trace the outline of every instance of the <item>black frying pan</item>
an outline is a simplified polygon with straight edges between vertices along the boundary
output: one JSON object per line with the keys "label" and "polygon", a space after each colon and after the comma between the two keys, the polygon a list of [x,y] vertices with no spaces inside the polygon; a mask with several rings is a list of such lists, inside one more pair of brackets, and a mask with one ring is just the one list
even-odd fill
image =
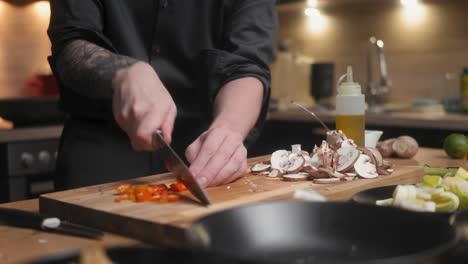
{"label": "black frying pan", "polygon": [[[367,204],[376,206],[376,201],[385,199],[392,198],[393,193],[397,185],[390,185],[392,186],[387,186],[374,188],[359,192],[352,197],[352,201],[363,204]],[[449,220],[454,213],[452,212],[417,212],[417,213],[426,215],[430,217],[440,217]],[[405,208],[401,210],[406,210]]]}
{"label": "black frying pan", "polygon": [[270,202],[241,207],[216,213],[203,218],[192,225],[188,232],[195,247],[228,256],[236,256],[244,259],[265,261],[272,263],[418,263],[431,257],[436,256],[456,243],[457,237],[455,229],[446,220],[439,218],[429,218],[419,214],[394,208],[384,208],[362,204],[329,202],[323,203],[301,202]]}
{"label": "black frying pan", "polygon": [[[201,251],[195,251],[188,249],[162,248],[161,247],[143,246],[115,247],[106,249],[106,254],[113,263],[118,264],[151,264],[155,263],[168,264],[185,264],[189,263],[198,264],[252,264],[255,263],[247,260],[241,260],[231,257],[221,256],[207,252]],[[80,263],[80,251],[72,251],[56,255],[54,255],[30,262],[28,264],[69,264]],[[97,263],[85,263],[88,264],[99,264]]]}

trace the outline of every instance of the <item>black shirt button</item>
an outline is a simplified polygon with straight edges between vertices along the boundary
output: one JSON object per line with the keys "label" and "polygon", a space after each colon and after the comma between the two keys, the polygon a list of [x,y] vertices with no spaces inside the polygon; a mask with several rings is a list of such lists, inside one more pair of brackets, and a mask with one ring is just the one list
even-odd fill
{"label": "black shirt button", "polygon": [[161,3],[160,1],[162,8],[167,8],[168,4],[168,0],[161,0]]}

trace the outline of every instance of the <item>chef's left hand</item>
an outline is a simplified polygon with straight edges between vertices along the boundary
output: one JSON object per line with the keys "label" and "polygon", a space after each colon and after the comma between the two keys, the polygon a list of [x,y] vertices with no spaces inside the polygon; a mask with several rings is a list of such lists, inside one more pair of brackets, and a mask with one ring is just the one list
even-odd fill
{"label": "chef's left hand", "polygon": [[227,125],[219,125],[221,126],[212,127],[197,138],[186,150],[186,154],[187,160],[191,163],[190,170],[199,181],[202,186],[206,187],[211,186],[215,186],[232,182],[241,176],[246,172],[247,164],[247,150],[243,144],[243,138],[241,134]]}

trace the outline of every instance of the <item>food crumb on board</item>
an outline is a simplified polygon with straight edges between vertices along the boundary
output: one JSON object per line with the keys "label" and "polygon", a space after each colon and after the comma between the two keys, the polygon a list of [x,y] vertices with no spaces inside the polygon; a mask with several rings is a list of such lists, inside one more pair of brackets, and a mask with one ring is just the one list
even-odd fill
{"label": "food crumb on board", "polygon": [[48,243],[48,240],[43,238],[40,238],[36,241],[40,244],[44,244]]}
{"label": "food crumb on board", "polygon": [[231,187],[232,186],[228,186],[225,188],[229,190]]}

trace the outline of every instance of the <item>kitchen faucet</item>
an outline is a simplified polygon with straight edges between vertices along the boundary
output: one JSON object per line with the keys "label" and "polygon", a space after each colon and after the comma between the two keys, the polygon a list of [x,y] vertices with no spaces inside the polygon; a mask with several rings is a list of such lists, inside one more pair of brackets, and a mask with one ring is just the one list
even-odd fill
{"label": "kitchen faucet", "polygon": [[[368,73],[368,85],[366,95],[368,106],[370,111],[380,112],[384,109],[378,105],[384,102],[390,90],[391,84],[391,80],[388,79],[387,67],[383,50],[384,44],[383,40],[378,40],[373,35],[369,40],[369,45],[367,65]],[[372,60],[375,48],[377,52],[377,58],[379,63],[380,73],[380,81],[378,85],[373,82]]]}

